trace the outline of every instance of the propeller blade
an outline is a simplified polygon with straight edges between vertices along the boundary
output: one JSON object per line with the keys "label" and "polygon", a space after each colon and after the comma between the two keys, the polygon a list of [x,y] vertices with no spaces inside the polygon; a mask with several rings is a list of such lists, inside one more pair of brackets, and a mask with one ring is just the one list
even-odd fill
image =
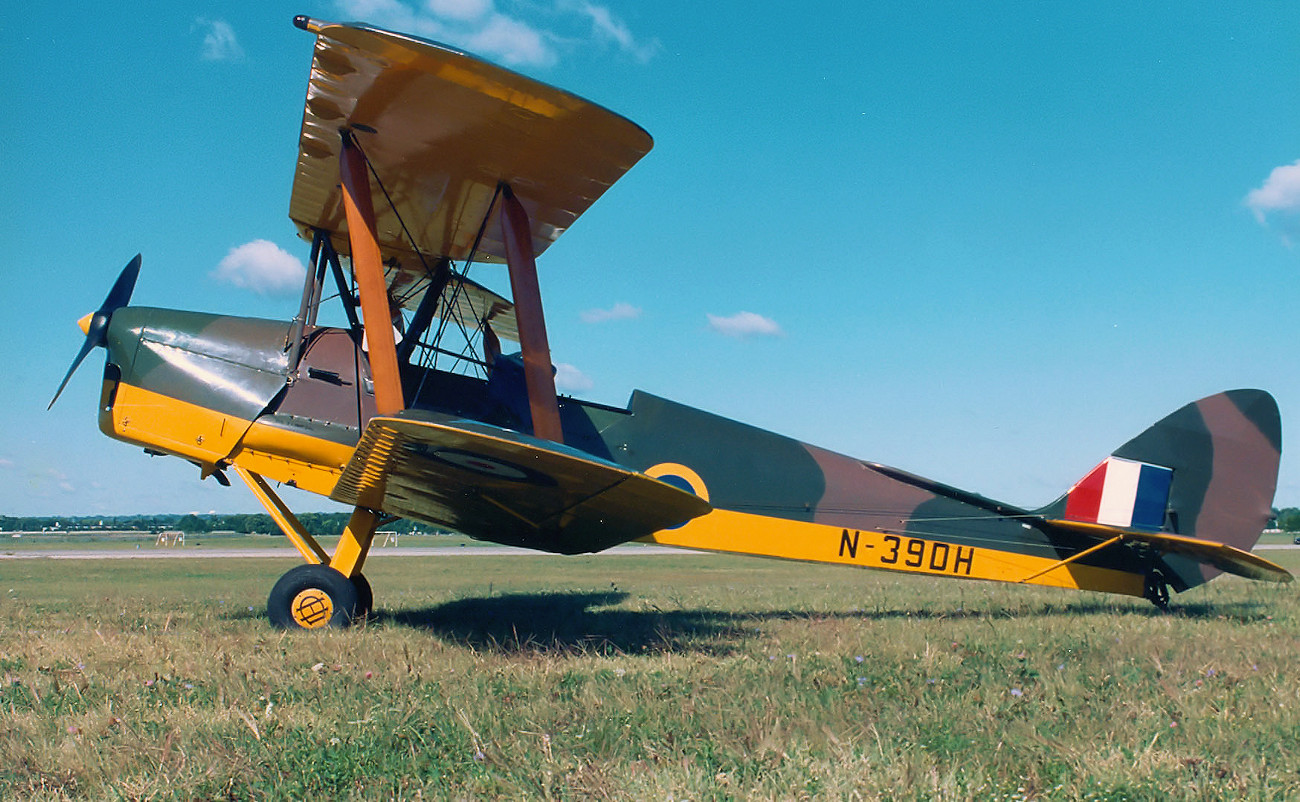
{"label": "propeller blade", "polygon": [[57,390],[53,398],[47,407],[47,411],[51,408],[65,388],[74,373],[84,359],[97,344],[88,336],[84,341],[82,347],[62,381]]}
{"label": "propeller blade", "polygon": [[47,408],[51,409],[65,388],[72,376],[85,358],[94,347],[106,344],[106,333],[112,313],[128,304],[137,280],[143,257],[138,253],[122,270],[99,309],[93,314],[82,347],[72,364]]}
{"label": "propeller blade", "polygon": [[128,304],[137,280],[142,261],[142,254],[137,254],[125,267],[115,282],[104,302],[98,311],[108,316],[115,310]]}

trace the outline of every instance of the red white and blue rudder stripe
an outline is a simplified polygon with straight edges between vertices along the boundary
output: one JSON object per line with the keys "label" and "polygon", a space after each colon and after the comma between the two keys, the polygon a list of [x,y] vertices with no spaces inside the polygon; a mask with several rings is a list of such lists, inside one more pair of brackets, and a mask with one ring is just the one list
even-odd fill
{"label": "red white and blue rudder stripe", "polygon": [[1164,523],[1173,471],[1165,467],[1112,456],[1106,459],[1072,487],[1067,496],[1065,519],[1128,528],[1160,530]]}

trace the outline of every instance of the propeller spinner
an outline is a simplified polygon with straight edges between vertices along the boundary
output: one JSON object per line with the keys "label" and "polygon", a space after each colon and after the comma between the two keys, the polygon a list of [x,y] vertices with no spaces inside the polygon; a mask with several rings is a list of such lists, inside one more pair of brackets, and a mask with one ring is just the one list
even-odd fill
{"label": "propeller spinner", "polygon": [[139,272],[142,260],[141,254],[137,254],[124,268],[98,310],[88,316],[89,320],[82,328],[87,333],[81,349],[75,358],[49,405],[46,409],[51,409],[75,372],[87,355],[95,346],[105,346],[108,325],[113,312],[129,303]]}

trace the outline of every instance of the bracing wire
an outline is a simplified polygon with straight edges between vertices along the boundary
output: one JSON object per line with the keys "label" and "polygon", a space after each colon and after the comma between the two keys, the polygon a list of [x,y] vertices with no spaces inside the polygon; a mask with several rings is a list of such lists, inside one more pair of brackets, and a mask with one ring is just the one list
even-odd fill
{"label": "bracing wire", "polygon": [[[459,319],[456,313],[458,297],[463,290],[463,283],[458,281],[449,297],[442,300],[445,313],[439,316],[439,324],[433,338],[435,344],[442,340],[449,322],[456,324],[466,342],[465,357],[474,362],[478,356],[472,344],[472,337],[482,332],[482,321],[477,321],[473,333],[468,330],[463,320]],[[421,264],[425,274],[426,292],[432,288],[434,278],[432,270],[405,221],[402,217],[385,185],[359,143],[353,138],[353,142],[361,153],[369,171],[379,188]],[[465,263],[468,267],[478,250],[501,191],[502,185],[498,184]],[[428,366],[436,360],[437,349],[429,347],[427,343],[423,343],[426,347],[424,366]],[[418,294],[414,289],[418,281],[398,303],[403,303]],[[456,272],[449,263],[452,274],[464,278],[466,274]]]}

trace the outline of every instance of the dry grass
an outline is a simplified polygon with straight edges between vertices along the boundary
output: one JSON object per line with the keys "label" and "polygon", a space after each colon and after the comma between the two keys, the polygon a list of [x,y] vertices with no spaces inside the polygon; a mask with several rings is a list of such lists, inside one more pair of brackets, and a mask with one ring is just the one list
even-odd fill
{"label": "dry grass", "polygon": [[381,613],[364,627],[321,635],[275,633],[263,620],[262,598],[285,564],[271,561],[0,562],[0,793],[6,798],[460,798],[481,797],[723,799],[1287,799],[1300,797],[1300,684],[1296,680],[1300,609],[1294,589],[1224,578],[1176,599],[1181,612],[1164,616],[1143,602],[1049,590],[931,580],[786,563],[703,556],[578,558],[452,556],[374,561],[369,570]]}

